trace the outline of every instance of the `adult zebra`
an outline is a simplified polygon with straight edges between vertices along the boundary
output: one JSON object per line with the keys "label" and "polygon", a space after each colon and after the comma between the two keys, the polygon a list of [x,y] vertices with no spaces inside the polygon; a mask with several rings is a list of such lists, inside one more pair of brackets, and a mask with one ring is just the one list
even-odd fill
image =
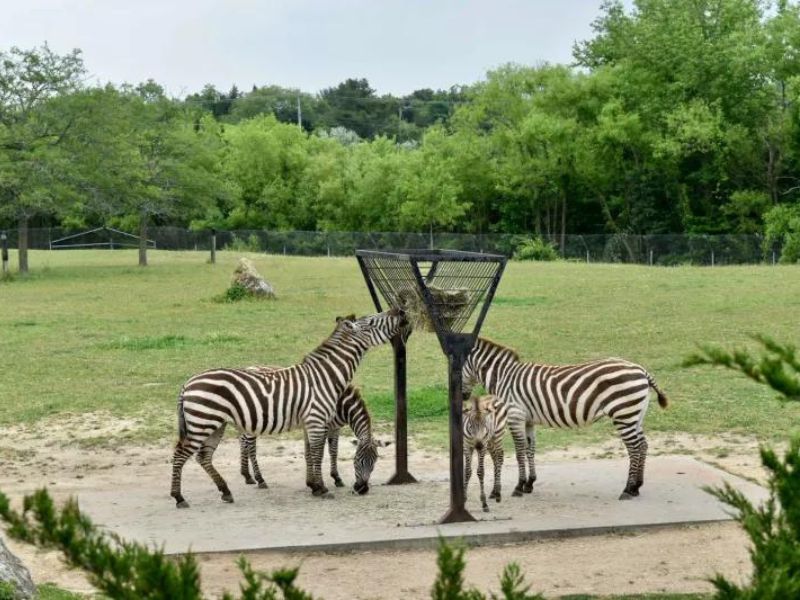
{"label": "adult zebra", "polygon": [[[350,384],[337,399],[335,412],[332,419],[328,424],[327,437],[331,467],[331,475],[337,487],[345,487],[338,471],[338,441],[340,429],[347,424],[357,439],[354,460],[354,468],[356,480],[353,490],[361,496],[369,491],[368,480],[377,459],[378,442],[373,439],[370,415],[359,389]],[[240,457],[241,473],[248,484],[258,483],[259,487],[267,488],[257,461],[256,447],[257,437],[245,433],[240,436]],[[313,487],[312,464],[308,459],[310,454],[308,436],[304,434],[306,458],[306,486]],[[271,372],[278,369],[274,367],[249,367],[248,370],[266,371]],[[250,476],[250,466],[252,464],[254,479]]]}
{"label": "adult zebra", "polygon": [[408,335],[408,323],[402,310],[393,309],[385,312],[356,319],[352,317],[338,318],[333,333],[297,365],[269,373],[258,374],[244,369],[214,369],[195,375],[185,383],[178,398],[179,441],[174,449],[171,494],[179,508],[189,507],[181,492],[182,469],[187,460],[196,453],[198,461],[217,486],[224,502],[232,502],[233,498],[227,484],[211,463],[213,454],[224,432],[225,424],[232,423],[240,432],[256,435],[286,431],[302,424],[308,437],[312,470],[312,492],[316,497],[327,493],[321,475],[321,462],[328,424],[333,419],[337,400],[349,384],[358,365],[369,348],[388,342],[395,335]]}
{"label": "adult zebra", "polygon": [[[668,400],[651,375],[641,366],[616,357],[573,365],[556,366],[522,362],[514,350],[480,337],[462,368],[464,396],[470,395],[473,386],[479,383],[490,393],[510,403],[509,426],[514,442],[520,477],[513,496],[531,492],[536,476],[534,461],[535,447],[534,424],[563,428],[574,428],[590,424],[603,416],[611,418],[629,453],[629,476],[620,500],[638,496],[642,483],[648,445],[642,428],[649,401],[651,389],[656,392],[659,405],[666,408]],[[529,473],[525,470],[527,457]]]}

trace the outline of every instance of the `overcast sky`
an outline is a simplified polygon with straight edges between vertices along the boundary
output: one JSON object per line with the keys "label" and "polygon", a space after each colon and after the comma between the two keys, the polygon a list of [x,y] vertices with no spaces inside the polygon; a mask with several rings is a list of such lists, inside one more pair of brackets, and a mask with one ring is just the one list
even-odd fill
{"label": "overcast sky", "polygon": [[507,62],[526,64],[570,62],[573,41],[589,38],[591,21],[598,15],[601,0],[226,0],[0,0],[0,49],[15,46],[27,48],[46,42],[59,54],[75,48],[83,49],[85,64],[98,82],[136,83],[152,77],[177,97],[199,90],[207,82],[225,91],[235,84],[247,91],[253,85],[275,84],[315,92],[351,77],[366,77],[379,93],[405,94],[422,87],[442,88],[481,80],[486,70]]}

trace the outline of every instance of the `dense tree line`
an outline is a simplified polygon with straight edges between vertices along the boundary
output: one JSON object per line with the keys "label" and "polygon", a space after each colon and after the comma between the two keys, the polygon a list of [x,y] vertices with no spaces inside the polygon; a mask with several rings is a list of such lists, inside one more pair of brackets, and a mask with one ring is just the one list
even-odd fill
{"label": "dense tree line", "polygon": [[575,65],[504,66],[489,72],[482,82],[445,91],[419,90],[405,97],[379,96],[365,79],[350,79],[315,95],[273,85],[221,92],[210,86],[183,99],[169,99],[157,83],[86,88],[80,52],[58,57],[45,46],[28,51],[13,49],[0,56],[0,219],[4,225],[63,224],[78,227],[106,223],[144,232],[151,222],[197,227],[332,230],[429,230],[531,232],[558,242],[566,232],[695,233],[762,232],[800,246],[800,134],[797,99],[800,94],[800,8],[787,0],[638,0],[630,12],[617,0],[608,0],[593,25],[594,37],[573,46]]}

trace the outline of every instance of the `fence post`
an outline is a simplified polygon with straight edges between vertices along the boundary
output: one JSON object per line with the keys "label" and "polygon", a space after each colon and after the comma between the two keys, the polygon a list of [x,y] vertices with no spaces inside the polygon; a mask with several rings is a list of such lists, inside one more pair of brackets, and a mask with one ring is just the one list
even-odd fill
{"label": "fence post", "polygon": [[211,264],[216,264],[216,229],[212,227],[211,232],[211,243],[210,260]]}
{"label": "fence post", "polygon": [[8,241],[7,236],[4,230],[0,235],[0,242],[2,246],[2,271],[4,276],[8,276],[9,270]]}
{"label": "fence post", "polygon": [[772,254],[772,266],[775,266],[776,262],[776,253],[773,249]]}
{"label": "fence post", "polygon": [[653,266],[653,252],[652,248],[649,252],[649,265],[652,266]]}
{"label": "fence post", "polygon": [[588,249],[586,251],[586,263],[589,264],[590,262],[590,253]]}
{"label": "fence post", "polygon": [[715,254],[713,249],[712,248],[711,255],[711,267],[714,267],[715,265]]}

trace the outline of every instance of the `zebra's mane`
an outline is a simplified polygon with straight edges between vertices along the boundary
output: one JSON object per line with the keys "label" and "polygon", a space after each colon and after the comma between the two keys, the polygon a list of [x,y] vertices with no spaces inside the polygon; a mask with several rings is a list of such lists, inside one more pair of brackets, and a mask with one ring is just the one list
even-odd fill
{"label": "zebra's mane", "polygon": [[478,339],[479,343],[492,347],[499,349],[499,350],[509,354],[513,357],[514,360],[519,362],[521,360],[517,351],[509,347],[484,337],[479,337]]}
{"label": "zebra's mane", "polygon": [[353,320],[348,317],[342,318],[341,317],[337,319],[336,328],[313,350],[304,356],[300,363],[301,364],[306,364],[311,357],[319,358],[326,355],[327,352],[333,349],[335,345],[331,342],[336,342],[346,338],[351,337],[347,331],[342,328],[342,322]]}

